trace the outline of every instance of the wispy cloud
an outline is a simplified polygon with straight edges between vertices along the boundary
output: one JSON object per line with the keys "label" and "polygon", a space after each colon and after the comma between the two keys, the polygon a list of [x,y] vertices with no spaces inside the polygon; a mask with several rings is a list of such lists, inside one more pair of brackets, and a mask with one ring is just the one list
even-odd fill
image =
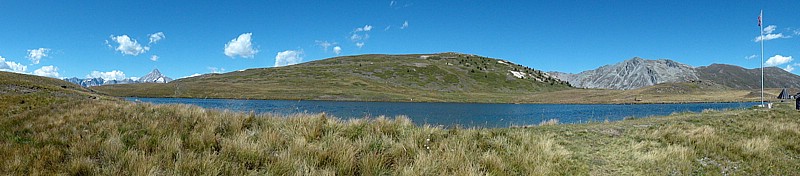
{"label": "wispy cloud", "polygon": [[784,68],[783,69],[788,72],[791,72],[795,69],[792,65],[788,65]]}
{"label": "wispy cloud", "polygon": [[39,64],[41,59],[41,58],[46,57],[48,56],[48,52],[51,50],[48,48],[40,48],[36,49],[33,49],[27,50],[28,54],[26,57],[26,58],[30,59],[33,64]]}
{"label": "wispy cloud", "polygon": [[763,41],[761,40],[767,41],[780,38],[789,38],[790,36],[783,35],[783,33],[773,33],[777,28],[778,27],[774,25],[770,25],[766,27],[765,27],[762,32],[763,35],[762,35],[755,37],[754,41],[757,42]]}
{"label": "wispy cloud", "polygon": [[160,40],[164,39],[165,37],[164,33],[162,32],[158,32],[156,33],[151,34],[147,35],[149,36],[149,43],[147,44],[150,44],[158,42]]}
{"label": "wispy cloud", "polygon": [[225,72],[225,68],[209,67],[206,68],[212,73],[221,73]]}
{"label": "wispy cloud", "polygon": [[232,58],[238,56],[245,58],[253,58],[259,51],[253,48],[251,38],[253,33],[244,33],[233,39],[226,44],[225,43],[224,54]]}
{"label": "wispy cloud", "polygon": [[355,29],[355,32],[367,31],[371,31],[373,27],[370,25],[365,25],[364,27],[360,27]]}
{"label": "wispy cloud", "polygon": [[772,66],[776,66],[791,62],[793,60],[792,56],[788,56],[777,55],[770,57],[764,64],[764,66],[770,67]]}
{"label": "wispy cloud", "polygon": [[274,67],[278,67],[297,64],[302,62],[303,58],[303,51],[301,50],[287,50],[282,52],[278,52],[276,56],[275,57],[276,61],[275,62]]}
{"label": "wispy cloud", "polygon": [[150,58],[151,61],[157,61],[160,57],[156,55],[152,55]]}
{"label": "wispy cloud", "polygon": [[746,56],[745,58],[746,60],[750,60],[755,58],[759,56],[757,55],[749,55],[751,56]]}
{"label": "wispy cloud", "polygon": [[355,44],[358,48],[362,48],[365,44],[366,43],[360,42],[359,42]]}
{"label": "wispy cloud", "polygon": [[315,42],[317,46],[321,46],[325,52],[327,52],[329,47],[333,45],[334,45],[338,44],[336,42],[332,42],[316,40]]}
{"label": "wispy cloud", "polygon": [[405,2],[394,0],[393,0],[389,2],[389,7],[391,8],[398,9],[412,6],[414,4],[409,2]]}
{"label": "wispy cloud", "polygon": [[777,27],[778,26],[772,25],[770,25],[768,26],[764,28],[763,27],[763,31],[766,35],[767,34],[774,32]]}
{"label": "wispy cloud", "polygon": [[408,28],[409,24],[407,20],[405,21],[404,22],[400,28],[400,29],[404,29]]}
{"label": "wispy cloud", "polygon": [[361,46],[365,45],[363,44],[365,40],[369,39],[370,36],[368,32],[372,30],[373,27],[370,25],[364,25],[366,26],[357,28],[351,33],[350,40],[356,44],[358,47],[360,42],[361,43],[360,46]]}

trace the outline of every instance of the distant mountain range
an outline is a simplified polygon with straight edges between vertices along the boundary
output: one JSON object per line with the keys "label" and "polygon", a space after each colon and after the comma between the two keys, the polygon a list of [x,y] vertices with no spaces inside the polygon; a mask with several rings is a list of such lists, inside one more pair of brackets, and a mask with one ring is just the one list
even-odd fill
{"label": "distant mountain range", "polygon": [[74,77],[72,78],[64,78],[63,80],[86,87],[100,86],[104,85],[121,84],[147,83],[168,83],[174,80],[160,73],[159,69],[155,69],[143,77],[142,77],[137,80],[134,80],[129,78],[121,80],[105,80],[102,78],[90,78],[82,79]]}
{"label": "distant mountain range", "polygon": [[[678,83],[683,82],[706,81],[737,89],[755,89],[760,88],[760,81],[761,73],[760,69],[748,69],[734,65],[718,64],[694,68],[688,65],[666,59],[654,60],[649,60],[636,57],[625,61],[611,65],[606,65],[594,70],[590,70],[575,74],[556,72],[548,73],[555,77],[568,82],[574,87],[583,88],[592,88],[626,90],[635,89],[663,83]],[[782,69],[775,67],[767,67],[765,70],[765,88],[795,88],[800,87],[800,76],[787,72]]]}

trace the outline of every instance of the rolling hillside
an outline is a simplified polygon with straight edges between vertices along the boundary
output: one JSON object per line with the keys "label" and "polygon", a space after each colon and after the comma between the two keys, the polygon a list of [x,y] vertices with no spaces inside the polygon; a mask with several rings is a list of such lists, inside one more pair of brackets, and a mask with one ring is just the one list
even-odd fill
{"label": "rolling hillside", "polygon": [[[759,89],[760,87],[761,71],[759,68],[753,69],[748,69],[734,65],[720,64],[712,64],[712,65],[696,68],[697,75],[702,79],[712,80],[717,83],[733,88],[746,90]],[[765,67],[764,72],[765,78],[764,83],[764,87],[769,88],[800,88],[800,76],[791,73],[776,67]]]}
{"label": "rolling hillside", "polygon": [[61,80],[52,78],[22,74],[0,71],[0,101],[0,115],[7,115],[17,114],[28,110],[47,107],[56,104],[64,103],[70,101],[80,100],[84,101],[102,99],[116,99],[94,94],[92,90]]}
{"label": "rolling hillside", "polygon": [[544,92],[571,89],[567,83],[551,77],[544,72],[502,60],[467,54],[453,53],[438,53],[440,54],[388,55],[364,55],[339,57],[276,68],[259,68],[220,74],[209,74],[177,80],[166,84],[137,84],[100,86],[93,89],[115,96],[170,97],[221,98],[258,99],[346,100],[375,101],[494,102],[510,102],[516,95],[537,92]]}

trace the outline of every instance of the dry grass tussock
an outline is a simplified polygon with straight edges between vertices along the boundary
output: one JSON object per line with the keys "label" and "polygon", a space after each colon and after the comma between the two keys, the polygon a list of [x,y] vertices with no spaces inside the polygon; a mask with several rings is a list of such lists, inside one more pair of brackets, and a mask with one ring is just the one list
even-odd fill
{"label": "dry grass tussock", "polygon": [[523,174],[530,173],[553,174],[564,173],[574,166],[569,160],[570,152],[549,136],[526,132],[482,129],[445,129],[427,126],[417,127],[407,117],[401,116],[391,118],[383,117],[364,119],[342,120],[322,114],[297,114],[286,116],[267,114],[252,114],[210,110],[188,105],[157,105],[110,101],[80,101],[41,110],[52,112],[38,115],[14,115],[2,120],[4,140],[0,144],[0,172],[12,174],[53,174],[150,175],[196,175],[200,174],[221,175],[265,174],[288,175],[412,175],[441,174],[448,175]]}
{"label": "dry grass tussock", "polygon": [[68,100],[67,103],[53,103],[23,112],[3,116],[0,120],[0,172],[13,175],[49,175],[60,174],[83,175],[241,175],[258,174],[281,175],[577,175],[667,175],[709,174],[782,175],[794,173],[800,166],[800,139],[798,112],[782,107],[769,111],[740,110],[736,111],[709,111],[702,113],[682,113],[665,117],[642,118],[608,123],[558,124],[558,120],[549,120],[534,128],[470,129],[417,126],[404,116],[341,120],[324,114],[295,114],[286,116],[210,110],[188,105],[156,105],[107,100]]}

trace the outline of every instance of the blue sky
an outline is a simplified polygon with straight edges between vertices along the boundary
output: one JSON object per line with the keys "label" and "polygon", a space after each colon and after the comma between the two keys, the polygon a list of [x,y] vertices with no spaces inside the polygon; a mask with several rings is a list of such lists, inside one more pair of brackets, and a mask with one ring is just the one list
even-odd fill
{"label": "blue sky", "polygon": [[281,65],[305,62],[338,56],[376,53],[385,54],[431,53],[454,51],[504,59],[538,69],[549,71],[578,72],[622,61],[636,56],[651,59],[667,58],[694,66],[702,66],[714,63],[734,64],[749,68],[759,67],[760,44],[754,41],[759,34],[757,18],[760,9],[764,9],[764,26],[775,25],[768,31],[772,38],[765,42],[765,59],[772,58],[771,64],[784,68],[800,66],[800,13],[791,7],[800,7],[800,1],[569,1],[386,1],[221,1],[209,2],[181,1],[137,1],[133,2],[101,1],[75,3],[71,1],[0,1],[0,69],[56,77],[101,77],[112,78],[141,77],[156,67],[165,75],[175,78],[213,72],[227,72],[250,68],[271,67]]}

